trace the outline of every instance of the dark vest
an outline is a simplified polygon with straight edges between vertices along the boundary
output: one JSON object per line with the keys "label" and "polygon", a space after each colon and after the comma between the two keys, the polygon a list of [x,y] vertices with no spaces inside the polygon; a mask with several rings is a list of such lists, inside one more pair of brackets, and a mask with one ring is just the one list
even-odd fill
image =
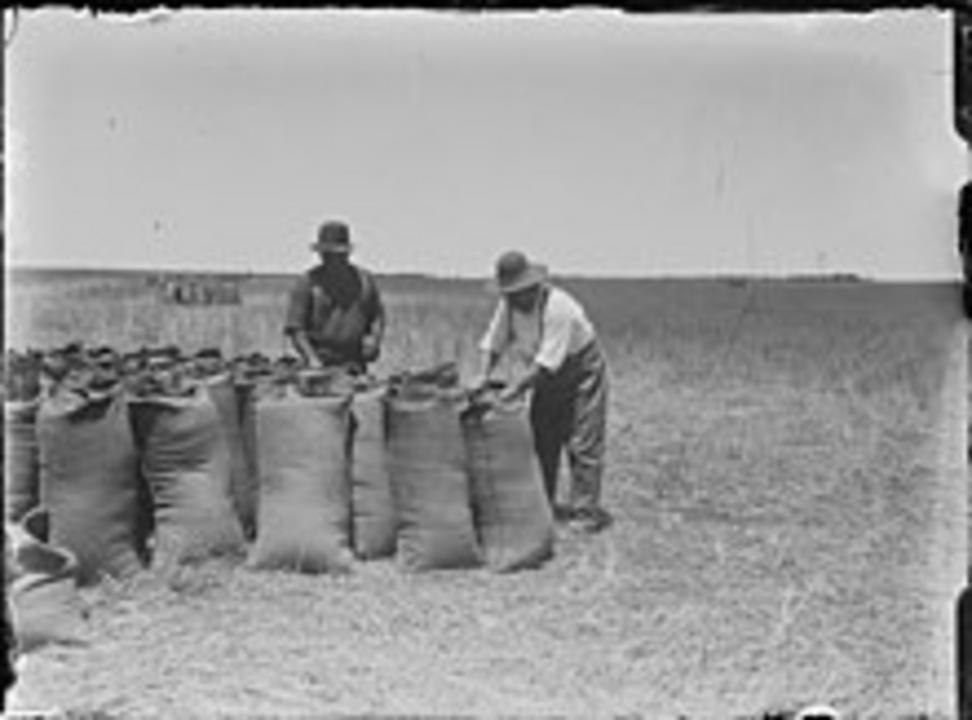
{"label": "dark vest", "polygon": [[362,362],[361,345],[362,339],[369,331],[377,313],[377,298],[374,282],[369,273],[361,268],[351,267],[351,272],[355,274],[348,286],[337,288],[329,287],[327,273],[321,265],[307,272],[310,302],[307,332],[308,339],[323,362],[328,363]]}

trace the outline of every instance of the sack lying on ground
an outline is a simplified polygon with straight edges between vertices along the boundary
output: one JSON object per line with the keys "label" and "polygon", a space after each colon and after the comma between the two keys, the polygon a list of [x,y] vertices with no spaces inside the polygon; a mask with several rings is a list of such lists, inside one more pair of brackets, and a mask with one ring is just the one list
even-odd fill
{"label": "sack lying on ground", "polygon": [[260,489],[256,541],[250,552],[247,564],[254,568],[291,570],[308,573],[348,571],[353,563],[349,540],[350,527],[348,445],[350,397],[301,397],[290,385],[279,388],[257,388],[253,404]]}
{"label": "sack lying on ground", "polygon": [[256,523],[258,492],[258,481],[252,456],[252,449],[247,447],[243,424],[244,405],[247,401],[245,386],[237,387],[228,373],[206,378],[206,386],[219,414],[224,429],[229,450],[230,476],[230,492],[237,517],[247,539],[254,539],[256,532]]}
{"label": "sack lying on ground", "polygon": [[118,388],[99,393],[80,393],[67,390],[55,392],[41,403],[37,418],[37,432],[40,462],[40,501],[50,514],[51,544],[71,551],[77,557],[79,582],[83,585],[96,581],[102,573],[119,578],[129,577],[142,568],[139,521],[137,459],[126,402]]}
{"label": "sack lying on ground", "polygon": [[398,523],[397,549],[400,565],[407,571],[473,567],[482,563],[473,525],[463,440],[459,417],[460,398],[454,393],[441,390],[427,398],[390,396],[387,401],[388,422],[387,459]]}
{"label": "sack lying on ground", "polygon": [[5,520],[15,522],[19,520],[38,503],[39,469],[39,454],[36,433],[36,417],[40,401],[39,400],[9,401],[4,403],[4,487],[5,493],[4,516]]}
{"label": "sack lying on ground", "polygon": [[389,556],[395,554],[397,529],[395,511],[386,457],[384,421],[385,388],[375,388],[355,394],[352,407],[353,437],[350,456],[352,479],[351,499],[352,517],[352,539],[354,551],[359,558],[371,559]]}
{"label": "sack lying on ground", "polygon": [[42,506],[37,506],[22,517],[18,522],[6,522],[4,528],[6,545],[4,571],[7,586],[23,572],[21,565],[16,562],[16,558],[23,555],[30,556],[30,547],[38,544],[49,545],[50,531],[49,513]]}
{"label": "sack lying on ground", "polygon": [[[12,568],[8,569],[14,577],[8,589],[14,634],[19,652],[26,653],[51,643],[82,644],[87,642],[86,609],[77,589],[77,559],[70,551],[47,544],[43,539],[26,530],[17,534],[17,540],[12,552]],[[47,525],[46,509],[36,508],[27,517],[35,516],[33,524]]]}
{"label": "sack lying on ground", "polygon": [[554,541],[553,517],[534,450],[527,403],[501,404],[493,400],[466,410],[462,419],[468,459],[476,527],[487,565],[492,569],[505,572],[537,567],[552,556]]}
{"label": "sack lying on ground", "polygon": [[51,544],[51,523],[50,514],[47,509],[42,506],[38,506],[30,511],[17,523],[8,526],[13,541],[18,549],[34,543]]}
{"label": "sack lying on ground", "polygon": [[244,538],[232,504],[230,492],[230,451],[223,423],[207,388],[199,385],[184,397],[155,396],[133,400],[132,407],[141,454],[141,472],[150,489],[154,508],[155,526],[152,565],[157,568],[197,561],[213,556],[243,551]]}

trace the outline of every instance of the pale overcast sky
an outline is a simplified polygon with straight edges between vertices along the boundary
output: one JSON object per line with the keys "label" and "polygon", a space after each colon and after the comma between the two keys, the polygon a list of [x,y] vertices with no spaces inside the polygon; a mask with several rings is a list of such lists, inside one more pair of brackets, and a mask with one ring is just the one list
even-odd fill
{"label": "pale overcast sky", "polygon": [[359,261],[379,271],[486,275],[499,251],[518,246],[562,273],[638,276],[709,273],[842,271],[889,278],[956,278],[960,269],[955,253],[954,196],[968,163],[951,121],[951,24],[946,12],[915,11],[854,16],[636,16],[607,11],[503,15],[376,11],[204,11],[176,13],[160,23],[47,10],[24,14],[7,60],[8,186],[7,253],[14,264],[97,267],[190,268],[297,272],[314,260],[308,248],[320,220],[340,216],[351,223]]}

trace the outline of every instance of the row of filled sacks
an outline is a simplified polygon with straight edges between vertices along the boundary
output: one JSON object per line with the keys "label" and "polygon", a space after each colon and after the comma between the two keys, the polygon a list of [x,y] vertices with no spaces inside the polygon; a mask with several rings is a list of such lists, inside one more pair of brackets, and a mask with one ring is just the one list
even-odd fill
{"label": "row of filled sacks", "polygon": [[251,568],[282,569],[313,573],[349,571],[355,559],[372,559],[391,555],[395,548],[395,522],[388,479],[380,452],[368,452],[369,440],[373,449],[380,449],[381,430],[373,422],[374,409],[381,397],[369,393],[314,396],[302,395],[293,384],[270,384],[254,386],[247,414],[254,424],[254,447],[259,483],[256,538],[246,562]]}
{"label": "row of filled sacks", "polygon": [[[69,392],[88,397],[121,387],[129,398],[150,400],[162,397],[186,397],[198,384],[205,384],[219,414],[230,450],[229,461],[233,502],[246,536],[252,538],[255,528],[256,504],[256,476],[250,444],[245,434],[253,429],[245,423],[246,389],[252,377],[293,378],[297,369],[296,358],[281,357],[275,361],[260,355],[242,356],[226,362],[216,351],[203,350],[193,356],[184,356],[177,347],[143,348],[137,352],[122,354],[108,347],[85,348],[78,342],[48,352],[14,354],[14,362],[6,363],[4,380],[8,391],[5,412],[8,428],[7,496],[12,498],[4,517],[15,520],[37,501],[37,469],[38,455],[34,425],[36,411],[44,394]],[[47,391],[39,380],[40,374],[46,379]],[[28,387],[34,392],[12,392]]]}
{"label": "row of filled sacks", "polygon": [[[118,389],[137,402],[133,407],[146,408],[159,398],[186,398],[198,384],[204,384],[219,414],[229,447],[230,485],[234,507],[248,539],[254,536],[256,523],[257,471],[255,466],[253,417],[249,409],[249,388],[257,381],[277,381],[300,382],[299,366],[294,358],[281,357],[275,361],[262,356],[244,356],[228,362],[206,350],[186,358],[175,348],[144,349],[124,356],[108,348],[86,349],[75,343],[46,353],[8,353],[4,367],[5,460],[4,464],[5,520],[16,521],[39,502],[39,452],[36,426],[37,414],[45,398],[51,395],[70,398],[72,403],[106,395]],[[210,420],[206,413],[194,412],[181,408],[203,425]],[[143,422],[136,438],[144,441],[144,430],[150,426]],[[313,380],[314,390],[319,389],[321,377]],[[46,379],[46,387],[40,382],[42,373]],[[194,404],[176,401],[176,405]]]}
{"label": "row of filled sacks", "polygon": [[149,563],[182,562],[219,553],[241,551],[245,537],[233,501],[229,432],[217,406],[217,384],[200,384],[182,397],[134,398],[119,384],[98,390],[58,387],[34,401],[5,404],[5,521],[15,523],[33,508],[43,507],[48,514],[50,542],[71,552],[77,560],[79,582],[92,585],[104,574],[121,579],[130,577]]}
{"label": "row of filled sacks", "polygon": [[[96,393],[63,388],[31,402],[6,403],[5,521],[16,522],[32,509],[42,505],[50,515],[51,541],[76,555],[80,583],[93,584],[104,573],[124,580],[146,565],[167,567],[225,554],[242,554],[257,531],[261,490],[270,499],[261,505],[267,530],[251,553],[256,566],[274,565],[273,529],[284,524],[275,490],[279,477],[289,475],[296,446],[281,427],[295,427],[288,417],[307,430],[306,421],[321,434],[312,442],[315,455],[299,460],[317,465],[318,485],[325,488],[324,478],[348,473],[348,421],[337,428],[300,415],[307,403],[280,402],[270,391],[250,397],[250,388],[236,386],[225,375],[187,386],[177,394],[133,396],[120,385]],[[389,506],[389,501],[369,502],[368,493],[377,483],[362,485],[360,523],[355,523],[356,552],[364,558],[393,552],[393,539],[381,538],[381,515],[370,508]],[[323,462],[332,447],[340,447],[340,456]],[[379,476],[377,485],[387,493],[387,480]],[[361,444],[367,446],[367,433],[360,434]]]}
{"label": "row of filled sacks", "polygon": [[72,554],[79,582],[91,584],[105,573],[124,579],[142,568],[146,554],[146,539],[151,527],[147,513],[138,511],[147,496],[140,481],[137,454],[127,405],[119,386],[98,392],[82,393],[60,389],[47,396],[5,403],[5,523],[17,523],[33,509],[43,506],[48,514],[48,541]]}
{"label": "row of filled sacks", "polygon": [[64,391],[43,399],[36,408],[36,442],[40,462],[38,499],[51,514],[53,541],[77,554],[81,582],[93,582],[101,572],[127,578],[147,562],[162,567],[247,550],[249,566],[315,572],[348,570],[354,560],[398,555],[406,570],[476,566],[483,563],[502,571],[537,565],[553,553],[552,519],[535,463],[524,406],[468,405],[464,394],[454,390],[391,394],[384,387],[333,396],[306,397],[294,385],[271,382],[240,388],[224,376],[212,378],[177,396],[133,397],[119,390],[87,395]]}
{"label": "row of filled sacks", "polygon": [[[186,384],[205,381],[222,420],[230,448],[230,462],[234,499],[245,527],[252,530],[254,509],[247,507],[247,481],[252,474],[241,435],[237,392],[230,372],[207,372],[202,359],[192,358],[179,363],[178,376],[173,377],[174,360],[160,350],[158,354],[138,354],[122,363],[122,356],[109,348],[85,349],[76,343],[48,352],[8,353],[4,367],[5,460],[4,465],[5,504],[4,517],[6,521],[16,521],[39,502],[39,450],[36,424],[38,411],[47,398],[54,396],[56,401],[46,403],[51,415],[85,416],[78,406],[96,404],[115,392],[123,392],[130,398],[177,394],[185,395]],[[159,368],[159,359],[167,360],[166,367]]]}
{"label": "row of filled sacks", "polygon": [[398,393],[381,386],[352,397],[304,397],[288,387],[255,401],[261,489],[257,537],[248,562],[253,566],[312,572],[347,572],[355,558],[374,558],[395,555],[400,566],[408,572],[485,566],[504,573],[538,566],[553,555],[553,519],[534,455],[524,404],[471,403],[460,389],[425,388],[422,393]]}
{"label": "row of filled sacks", "polygon": [[398,550],[402,565],[411,570],[487,565],[492,570],[507,572],[538,567],[552,557],[554,548],[553,514],[545,491],[533,447],[526,403],[500,403],[495,396],[479,396],[474,402],[461,390],[443,387],[433,389],[391,388],[386,400],[387,456],[398,520]]}
{"label": "row of filled sacks", "polygon": [[[372,551],[379,555],[393,553],[397,539],[400,560],[407,570],[474,567],[484,562],[494,569],[507,571],[537,566],[553,554],[552,519],[534,467],[521,405],[481,404],[473,407],[449,393],[423,397],[388,397],[380,390],[349,397],[306,398],[280,389],[259,399],[256,415],[264,466],[259,534],[248,561],[253,566],[312,571],[348,569],[352,561],[345,543],[347,484],[339,481],[347,457],[339,439],[352,429],[352,448],[382,450],[388,430],[387,454],[374,451],[359,475],[369,477],[366,494],[350,493],[375,513],[360,516]],[[125,504],[133,502],[119,471],[105,476],[116,481],[101,488],[101,512],[92,512],[94,505],[54,503],[55,513],[42,506],[33,508],[18,523],[5,525],[5,580],[17,650],[26,653],[50,643],[84,644],[88,641],[87,612],[77,586],[101,570],[123,577],[138,565],[130,551],[137,533],[126,534]],[[209,443],[198,419],[213,415],[199,395],[175,403],[152,401],[137,415],[152,451],[143,461],[150,475],[172,465],[189,466],[193,447],[202,464],[154,487],[171,486],[156,499],[156,562],[236,548],[240,538],[227,510],[227,504],[196,471],[225,477],[225,471],[212,472],[213,463],[225,463],[225,453],[200,450]],[[96,427],[117,444],[102,469],[118,471],[125,437],[117,400],[88,411],[89,432]],[[85,527],[95,514],[99,522],[108,521],[103,536]],[[82,471],[77,489],[93,489],[92,476]],[[74,525],[63,525],[64,511],[81,511]],[[79,547],[80,556],[61,543]],[[63,499],[56,491],[47,500]],[[169,442],[158,443],[160,432]],[[347,412],[353,402],[358,412]]]}

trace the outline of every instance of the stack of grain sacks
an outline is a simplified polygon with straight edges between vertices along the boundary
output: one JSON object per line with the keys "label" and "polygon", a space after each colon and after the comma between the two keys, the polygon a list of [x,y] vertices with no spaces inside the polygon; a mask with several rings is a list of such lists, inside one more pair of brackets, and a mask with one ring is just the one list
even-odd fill
{"label": "stack of grain sacks", "polygon": [[296,383],[253,383],[243,416],[253,442],[259,494],[255,539],[247,564],[255,568],[288,569],[305,572],[348,572],[356,562],[396,556],[399,567],[408,572],[485,566],[498,571],[513,571],[538,566],[553,555],[553,520],[534,456],[525,405],[505,406],[485,397],[473,405],[460,385],[452,365],[417,373],[404,373],[382,383],[365,378],[351,381],[326,373],[297,373]]}
{"label": "stack of grain sacks", "polygon": [[4,369],[5,420],[16,422],[5,431],[5,534],[11,553],[5,576],[18,647],[23,652],[50,642],[74,642],[84,639],[84,609],[77,593],[78,584],[92,584],[104,575],[131,576],[141,567],[138,530],[138,479],[135,449],[115,354],[108,348],[85,349],[73,344],[33,359],[25,373],[39,373],[27,398],[11,390],[24,387],[25,368],[8,354]]}
{"label": "stack of grain sacks", "polygon": [[474,403],[461,387],[453,364],[381,380],[301,369],[293,359],[249,356],[227,361],[214,349],[187,356],[174,347],[147,349],[123,355],[108,348],[87,349],[75,344],[46,353],[20,355],[5,367],[5,522],[17,539],[23,574],[35,576],[14,599],[15,618],[27,619],[30,591],[47,567],[50,583],[90,585],[107,576],[126,581],[144,569],[165,573],[218,556],[243,557],[248,568],[346,574],[356,563],[394,557],[404,571],[485,567],[504,573],[538,566],[553,555],[553,521],[534,455],[525,406],[479,396]]}
{"label": "stack of grain sacks", "polygon": [[454,371],[418,374],[391,384],[386,401],[387,455],[397,521],[400,565],[410,571],[456,567],[470,567],[482,564],[497,571],[513,571],[538,566],[551,557],[553,550],[553,519],[534,455],[526,408],[524,404],[501,405],[496,398],[480,397],[474,404],[459,386]]}

